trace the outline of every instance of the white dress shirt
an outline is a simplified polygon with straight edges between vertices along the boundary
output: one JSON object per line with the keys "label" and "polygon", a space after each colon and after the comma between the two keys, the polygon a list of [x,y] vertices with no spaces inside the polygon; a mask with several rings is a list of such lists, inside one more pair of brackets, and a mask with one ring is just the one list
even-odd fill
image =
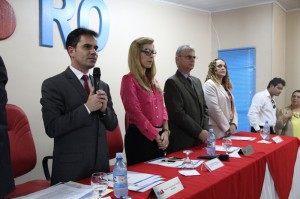
{"label": "white dress shirt", "polygon": [[[84,82],[82,78],[83,75],[88,75],[89,79],[88,83],[89,85],[90,90],[92,87],[92,86],[90,78],[90,75],[88,73],[86,74],[83,73],[77,69],[72,66],[70,66],[70,68],[76,76],[81,83],[84,88]],[[84,105],[86,108],[89,114],[91,113],[91,112],[87,106],[86,105],[85,103]]]}
{"label": "white dress shirt", "polygon": [[85,74],[80,71],[72,66],[70,66],[70,68],[76,76],[81,83],[84,88],[84,80],[82,78],[83,75],[87,75],[89,78],[88,85],[89,83],[89,87],[91,90],[92,86],[92,85],[89,73]]}
{"label": "white dress shirt", "polygon": [[265,121],[269,121],[268,122],[271,127],[274,127],[276,123],[276,105],[274,100],[271,96],[267,89],[266,90],[256,93],[253,98],[252,101],[248,114],[248,119],[249,117],[250,124],[256,131],[261,130],[259,126],[263,126],[265,123]]}

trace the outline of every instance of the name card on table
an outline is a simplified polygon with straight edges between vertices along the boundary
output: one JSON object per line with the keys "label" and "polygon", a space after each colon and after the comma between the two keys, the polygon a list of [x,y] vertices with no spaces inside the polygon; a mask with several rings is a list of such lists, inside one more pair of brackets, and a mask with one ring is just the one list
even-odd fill
{"label": "name card on table", "polygon": [[279,143],[283,141],[281,137],[280,136],[276,136],[271,139],[276,143]]}
{"label": "name card on table", "polygon": [[218,158],[214,158],[214,159],[204,162],[204,164],[209,171],[211,172],[215,170],[224,166],[224,165]]}
{"label": "name card on table", "polygon": [[160,184],[153,188],[154,192],[158,199],[165,199],[171,196],[184,189],[183,186],[178,177],[176,177],[170,180]]}
{"label": "name card on table", "polygon": [[254,150],[252,146],[250,145],[249,145],[245,147],[240,149],[239,154],[242,154],[248,156],[254,153]]}

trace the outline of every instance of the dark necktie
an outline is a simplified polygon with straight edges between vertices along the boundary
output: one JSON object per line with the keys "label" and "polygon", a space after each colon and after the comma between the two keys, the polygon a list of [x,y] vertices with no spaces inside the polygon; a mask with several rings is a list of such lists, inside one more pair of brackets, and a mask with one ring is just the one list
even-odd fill
{"label": "dark necktie", "polygon": [[193,85],[192,81],[190,77],[187,77],[187,79],[190,85],[193,87]]}
{"label": "dark necktie", "polygon": [[84,81],[84,87],[88,95],[90,94],[90,91],[88,81],[89,78],[88,75],[83,75],[81,79],[85,80]]}

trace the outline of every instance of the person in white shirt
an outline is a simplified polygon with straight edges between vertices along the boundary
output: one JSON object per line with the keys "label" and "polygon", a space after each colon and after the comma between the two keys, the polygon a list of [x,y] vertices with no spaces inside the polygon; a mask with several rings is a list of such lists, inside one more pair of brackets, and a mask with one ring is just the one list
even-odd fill
{"label": "person in white shirt", "polygon": [[276,123],[276,104],[274,98],[274,96],[279,96],[281,93],[285,85],[285,81],[283,79],[275,77],[270,81],[266,90],[259,92],[255,94],[252,100],[252,103],[248,112],[248,117],[250,122],[251,128],[251,132],[259,132],[263,126],[267,120],[270,126],[270,132],[271,134],[275,134],[273,126],[274,127]]}

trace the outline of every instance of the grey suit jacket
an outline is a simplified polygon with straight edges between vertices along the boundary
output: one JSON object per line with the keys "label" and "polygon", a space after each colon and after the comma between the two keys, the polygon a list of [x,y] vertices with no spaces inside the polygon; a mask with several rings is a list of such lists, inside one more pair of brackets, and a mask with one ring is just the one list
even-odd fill
{"label": "grey suit jacket", "polygon": [[169,78],[165,83],[164,92],[165,92],[164,97],[167,110],[169,118],[169,127],[171,132],[170,137],[170,143],[168,148],[168,152],[173,152],[199,145],[201,141],[198,138],[198,136],[203,129],[208,130],[208,112],[207,107],[205,101],[201,83],[199,79],[195,77],[191,77],[193,84],[194,88],[190,85],[186,78],[177,70],[176,74]]}
{"label": "grey suit jacket", "polygon": [[84,104],[87,100],[88,96],[79,80],[68,66],[65,71],[44,81],[42,85],[42,97],[40,101],[42,106],[42,110],[45,129],[48,136],[54,139],[53,163],[52,172],[51,184],[55,184],[59,182],[71,181],[76,181],[90,176],[94,171],[109,171],[109,166],[108,147],[106,137],[106,130],[112,130],[116,128],[118,121],[114,109],[108,85],[101,81],[99,86],[107,93],[108,99],[107,114],[103,116],[100,111],[92,112],[89,114]]}

